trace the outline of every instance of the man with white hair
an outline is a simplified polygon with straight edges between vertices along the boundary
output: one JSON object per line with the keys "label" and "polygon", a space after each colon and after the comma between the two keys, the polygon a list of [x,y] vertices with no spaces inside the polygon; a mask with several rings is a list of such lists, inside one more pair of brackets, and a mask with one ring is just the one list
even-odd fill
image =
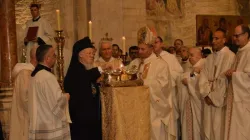
{"label": "man with white hair", "polygon": [[10,130],[10,135],[9,140],[26,140],[28,139],[28,135],[29,119],[27,109],[28,111],[28,97],[27,93],[28,87],[30,82],[31,74],[37,64],[36,55],[36,51],[37,47],[35,46],[31,48],[30,55],[30,63],[17,63],[14,68],[12,72],[12,76],[14,77],[14,85],[12,102],[11,109]]}
{"label": "man with white hair", "polygon": [[119,59],[112,57],[112,42],[107,40],[101,40],[99,48],[99,52],[100,56],[98,60],[95,61],[95,66],[99,66],[108,64],[111,65],[112,65],[113,69],[115,69],[119,68],[123,66],[122,63],[121,59]]}
{"label": "man with white hair", "polygon": [[197,88],[199,79],[200,72],[202,69],[204,65],[205,60],[203,59],[202,58],[201,50],[198,48],[190,48],[189,47],[188,52],[190,55],[189,62],[190,60],[191,67],[182,75],[178,81],[179,103],[181,115],[182,136],[182,140],[186,140],[190,139],[195,140],[203,140],[201,137],[201,102],[199,88]]}

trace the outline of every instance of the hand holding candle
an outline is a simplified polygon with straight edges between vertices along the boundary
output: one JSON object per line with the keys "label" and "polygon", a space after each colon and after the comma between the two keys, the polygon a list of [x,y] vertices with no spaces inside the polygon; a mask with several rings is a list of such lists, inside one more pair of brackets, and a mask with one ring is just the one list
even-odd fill
{"label": "hand holding candle", "polygon": [[61,30],[60,16],[60,10],[56,10],[57,20],[57,30]]}
{"label": "hand holding candle", "polygon": [[89,21],[89,37],[92,42],[92,23],[93,22]]}
{"label": "hand holding candle", "polygon": [[122,50],[124,55],[126,55],[126,50],[125,41],[126,39],[124,35],[122,38]]}

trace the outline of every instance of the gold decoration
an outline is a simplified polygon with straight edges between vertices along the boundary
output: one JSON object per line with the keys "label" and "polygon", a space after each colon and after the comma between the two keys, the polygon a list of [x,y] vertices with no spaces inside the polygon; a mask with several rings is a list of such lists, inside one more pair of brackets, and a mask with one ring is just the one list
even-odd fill
{"label": "gold decoration", "polygon": [[56,30],[56,32],[57,36],[55,37],[54,38],[55,42],[56,40],[57,46],[57,69],[58,77],[58,81],[63,91],[64,91],[63,85],[64,77],[64,60],[63,49],[65,41],[65,37],[63,36],[62,35],[63,30]]}
{"label": "gold decoration", "polygon": [[108,33],[105,33],[105,37],[100,40],[103,41],[110,41],[110,43],[113,39],[114,38],[109,38],[108,35]]}

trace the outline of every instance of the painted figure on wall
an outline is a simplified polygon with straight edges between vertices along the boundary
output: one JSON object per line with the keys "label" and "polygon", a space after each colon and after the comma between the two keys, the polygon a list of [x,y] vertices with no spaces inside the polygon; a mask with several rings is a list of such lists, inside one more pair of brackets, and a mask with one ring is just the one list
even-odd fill
{"label": "painted figure on wall", "polygon": [[202,25],[198,28],[197,37],[197,45],[207,45],[211,44],[212,32],[210,26],[209,28],[209,23],[207,18],[204,18],[202,22]]}

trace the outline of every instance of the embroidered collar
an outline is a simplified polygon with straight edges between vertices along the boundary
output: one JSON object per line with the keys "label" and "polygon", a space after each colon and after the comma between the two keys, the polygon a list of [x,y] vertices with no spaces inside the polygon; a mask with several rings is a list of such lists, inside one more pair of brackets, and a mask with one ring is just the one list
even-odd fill
{"label": "embroidered collar", "polygon": [[51,69],[41,64],[38,64],[35,68],[31,75],[33,77],[41,70],[48,70],[46,71],[51,72]]}
{"label": "embroidered collar", "polygon": [[40,16],[36,17],[38,18],[32,19],[33,22],[37,22],[41,17]]}

